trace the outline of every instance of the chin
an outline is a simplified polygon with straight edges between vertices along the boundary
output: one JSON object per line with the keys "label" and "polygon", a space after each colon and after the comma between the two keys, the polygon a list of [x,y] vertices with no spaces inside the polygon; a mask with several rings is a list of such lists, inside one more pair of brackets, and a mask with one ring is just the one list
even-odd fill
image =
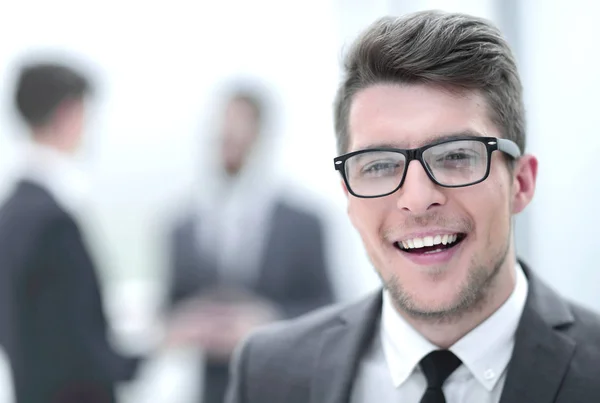
{"label": "chin", "polygon": [[454,294],[450,295],[425,295],[415,296],[412,300],[411,304],[408,300],[409,305],[412,305],[413,309],[423,312],[427,312],[431,313],[440,312],[451,310],[458,305],[458,295]]}
{"label": "chin", "polygon": [[418,290],[421,292],[431,291],[433,297],[442,293],[446,294],[446,289],[454,289],[458,288],[468,275],[469,262],[462,262],[462,259],[453,259],[449,261],[441,262],[434,262],[424,265],[402,257],[397,257],[389,271],[404,284],[410,290]]}
{"label": "chin", "polygon": [[408,290],[408,294],[417,305],[425,307],[431,307],[435,309],[447,307],[454,305],[458,298],[460,291],[460,286],[464,282],[450,279],[431,280],[427,278],[417,283],[413,288]]}
{"label": "chin", "polygon": [[434,295],[430,293],[426,295],[418,295],[414,293],[393,295],[396,293],[392,293],[396,307],[410,316],[415,318],[426,319],[439,319],[451,317],[463,311],[463,303],[457,294],[441,295]]}
{"label": "chin", "polygon": [[433,266],[425,268],[404,262],[402,268],[405,272],[394,275],[386,283],[386,287],[394,298],[396,304],[408,311],[413,310],[427,312],[435,312],[444,311],[460,304],[461,294],[468,281],[468,274],[461,269],[468,269],[468,266],[460,265],[456,262]]}

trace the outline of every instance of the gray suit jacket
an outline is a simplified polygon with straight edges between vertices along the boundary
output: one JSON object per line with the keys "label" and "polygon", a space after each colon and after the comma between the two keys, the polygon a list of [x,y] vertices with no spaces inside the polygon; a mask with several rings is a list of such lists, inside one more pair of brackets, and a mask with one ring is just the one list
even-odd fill
{"label": "gray suit jacket", "polygon": [[[261,258],[259,271],[256,281],[247,287],[253,292],[277,304],[286,318],[293,318],[334,302],[335,298],[325,258],[325,242],[321,223],[317,215],[301,210],[279,200],[275,205],[272,219],[268,228],[267,241]],[[224,280],[220,278],[216,263],[200,251],[195,234],[197,227],[203,224],[197,218],[188,217],[177,223],[170,237],[170,271],[172,278],[170,290],[170,303],[174,305],[223,284]]]}
{"label": "gray suit jacket", "polygon": [[73,217],[62,207],[47,189],[27,180],[22,180],[0,208],[0,320],[0,343],[4,347],[11,362],[16,401],[20,403],[107,403],[116,401],[114,389],[118,382],[133,379],[140,362],[138,358],[121,356],[113,349],[107,336],[108,323],[105,317],[96,269],[79,228]]}
{"label": "gray suit jacket", "polygon": [[[264,329],[251,336],[237,351],[227,398],[227,403],[348,403],[357,366],[364,352],[372,341],[381,308],[381,291],[357,303],[342,307],[329,307],[304,317]],[[529,294],[516,336],[515,346],[500,403],[567,403],[600,402],[600,316],[566,301],[534,275],[525,265],[521,263],[529,280]]]}

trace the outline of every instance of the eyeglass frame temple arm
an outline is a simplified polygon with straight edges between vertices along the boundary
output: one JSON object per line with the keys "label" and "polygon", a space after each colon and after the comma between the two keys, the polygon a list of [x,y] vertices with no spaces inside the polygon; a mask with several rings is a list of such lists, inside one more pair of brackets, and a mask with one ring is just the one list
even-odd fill
{"label": "eyeglass frame temple arm", "polygon": [[521,152],[517,144],[511,140],[499,138],[497,140],[497,149],[509,155],[515,159],[521,158]]}

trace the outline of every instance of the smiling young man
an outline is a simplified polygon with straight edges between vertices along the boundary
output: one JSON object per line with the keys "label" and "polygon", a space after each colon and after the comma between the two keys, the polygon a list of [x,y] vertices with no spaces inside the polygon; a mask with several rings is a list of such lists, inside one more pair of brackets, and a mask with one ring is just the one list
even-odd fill
{"label": "smiling young man", "polygon": [[401,402],[442,403],[583,402],[600,400],[600,317],[564,300],[537,277],[525,264],[516,259],[511,218],[527,207],[534,194],[537,171],[537,158],[525,153],[525,121],[521,85],[513,55],[498,30],[487,21],[465,15],[429,11],[376,21],[357,39],[346,58],[344,77],[335,102],[335,124],[340,156],[333,160],[348,198],[348,213],[384,286],[382,291],[352,305],[330,309],[256,333],[239,349],[228,401],[234,403],[289,402]]}

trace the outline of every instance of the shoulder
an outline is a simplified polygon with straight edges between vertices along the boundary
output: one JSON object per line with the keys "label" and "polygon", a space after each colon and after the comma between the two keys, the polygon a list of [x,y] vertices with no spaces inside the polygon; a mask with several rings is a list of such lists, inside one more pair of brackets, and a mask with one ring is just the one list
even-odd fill
{"label": "shoulder", "polygon": [[[237,349],[232,366],[232,381],[230,385],[231,394],[238,399],[229,400],[234,402],[245,401],[286,401],[291,393],[297,394],[299,401],[309,397],[304,395],[313,377],[314,368],[326,342],[331,342],[332,331],[348,326],[346,334],[360,335],[362,330],[370,326],[370,320],[377,316],[381,302],[381,292],[367,296],[356,302],[325,307],[299,317],[264,327],[250,335]],[[272,388],[266,388],[265,382],[269,382]]]}
{"label": "shoulder", "polygon": [[574,317],[574,321],[568,332],[569,336],[575,340],[580,349],[584,350],[586,354],[594,356],[598,363],[600,360],[600,314],[590,309],[573,302],[568,302],[568,304]]}
{"label": "shoulder", "polygon": [[291,202],[287,199],[281,198],[274,203],[274,216],[277,221],[283,222],[287,222],[297,227],[312,228],[319,228],[321,225],[321,218],[317,209]]}
{"label": "shoulder", "polygon": [[577,347],[576,353],[584,351],[594,356],[596,360],[600,363],[600,314],[582,305],[563,295],[554,287],[535,275],[530,269],[524,266],[529,278],[529,294],[528,301],[529,309],[538,315],[561,335],[570,339]]}
{"label": "shoulder", "polygon": [[264,327],[250,335],[245,341],[238,346],[231,367],[232,372],[229,386],[230,402],[256,402],[269,400],[275,402],[287,401],[285,396],[292,390],[297,394],[303,395],[306,385],[310,383],[312,369],[320,349],[320,335],[337,321],[345,307],[339,306],[333,306],[318,310],[295,319],[280,322]]}
{"label": "shoulder", "polygon": [[67,224],[74,225],[73,219],[60,206],[48,191],[36,184],[27,181],[23,181],[18,184],[10,195],[5,200],[0,211],[0,227],[2,231],[14,231],[18,228],[20,232],[27,233],[28,237],[32,238],[43,233],[49,228],[53,228],[57,226]]}
{"label": "shoulder", "polygon": [[170,208],[161,214],[159,220],[163,233],[163,235],[168,242],[173,243],[179,243],[191,237],[198,226],[200,221],[199,214],[193,210],[191,203],[183,204],[183,203],[174,208]]}
{"label": "shoulder", "polygon": [[577,345],[579,350],[589,347],[594,354],[599,354],[598,358],[600,362],[600,314],[584,306],[561,294],[555,287],[541,278],[524,263],[520,262],[523,269],[529,281],[529,294],[526,307],[526,312],[534,312],[549,326],[556,330],[561,336],[565,336]]}
{"label": "shoulder", "polygon": [[194,231],[194,229],[199,223],[199,217],[195,216],[191,213],[186,213],[178,216],[170,222],[170,232],[172,236],[176,237],[187,236]]}
{"label": "shoulder", "polygon": [[267,365],[274,360],[283,359],[287,360],[292,359],[296,356],[304,358],[318,352],[322,336],[328,329],[345,323],[346,319],[350,317],[356,317],[363,319],[371,312],[370,308],[379,301],[377,293],[354,302],[336,304],[321,308],[296,318],[283,321],[264,327],[250,335],[245,343],[248,353],[248,358],[254,360],[254,364],[262,364]]}
{"label": "shoulder", "polygon": [[573,396],[586,396],[586,399],[592,400],[600,398],[600,385],[597,380],[600,379],[600,367],[598,364],[600,361],[600,316],[595,312],[578,304],[571,302],[567,302],[573,318],[573,322],[567,328],[562,330],[562,335],[566,336],[574,346],[573,355],[571,359],[569,368],[562,383],[561,394],[565,396],[571,396],[568,400],[576,400]]}
{"label": "shoulder", "polygon": [[55,210],[60,209],[57,203],[49,192],[41,186],[29,181],[24,180],[17,183],[10,194],[5,198],[2,209],[3,212],[19,213],[21,212],[29,214],[47,210]]}
{"label": "shoulder", "polygon": [[79,244],[81,236],[78,228],[73,218],[62,209],[52,198],[49,193],[38,187],[28,186],[22,186],[16,192],[9,196],[0,210],[0,253],[4,265],[17,273],[26,277],[31,275],[48,266],[49,259],[61,251],[66,259],[72,259],[74,251],[73,246]]}
{"label": "shoulder", "polygon": [[248,338],[247,345],[260,354],[264,353],[275,356],[282,354],[289,354],[290,348],[310,343],[319,337],[324,330],[338,322],[342,313],[346,310],[351,308],[347,305],[335,305],[318,309],[310,313],[301,316],[297,318],[283,321],[270,325],[266,326],[255,332]]}
{"label": "shoulder", "polygon": [[299,218],[308,217],[314,217],[315,215],[313,211],[306,207],[292,202],[286,198],[280,197],[273,202],[274,209],[280,213],[284,213],[287,215]]}

